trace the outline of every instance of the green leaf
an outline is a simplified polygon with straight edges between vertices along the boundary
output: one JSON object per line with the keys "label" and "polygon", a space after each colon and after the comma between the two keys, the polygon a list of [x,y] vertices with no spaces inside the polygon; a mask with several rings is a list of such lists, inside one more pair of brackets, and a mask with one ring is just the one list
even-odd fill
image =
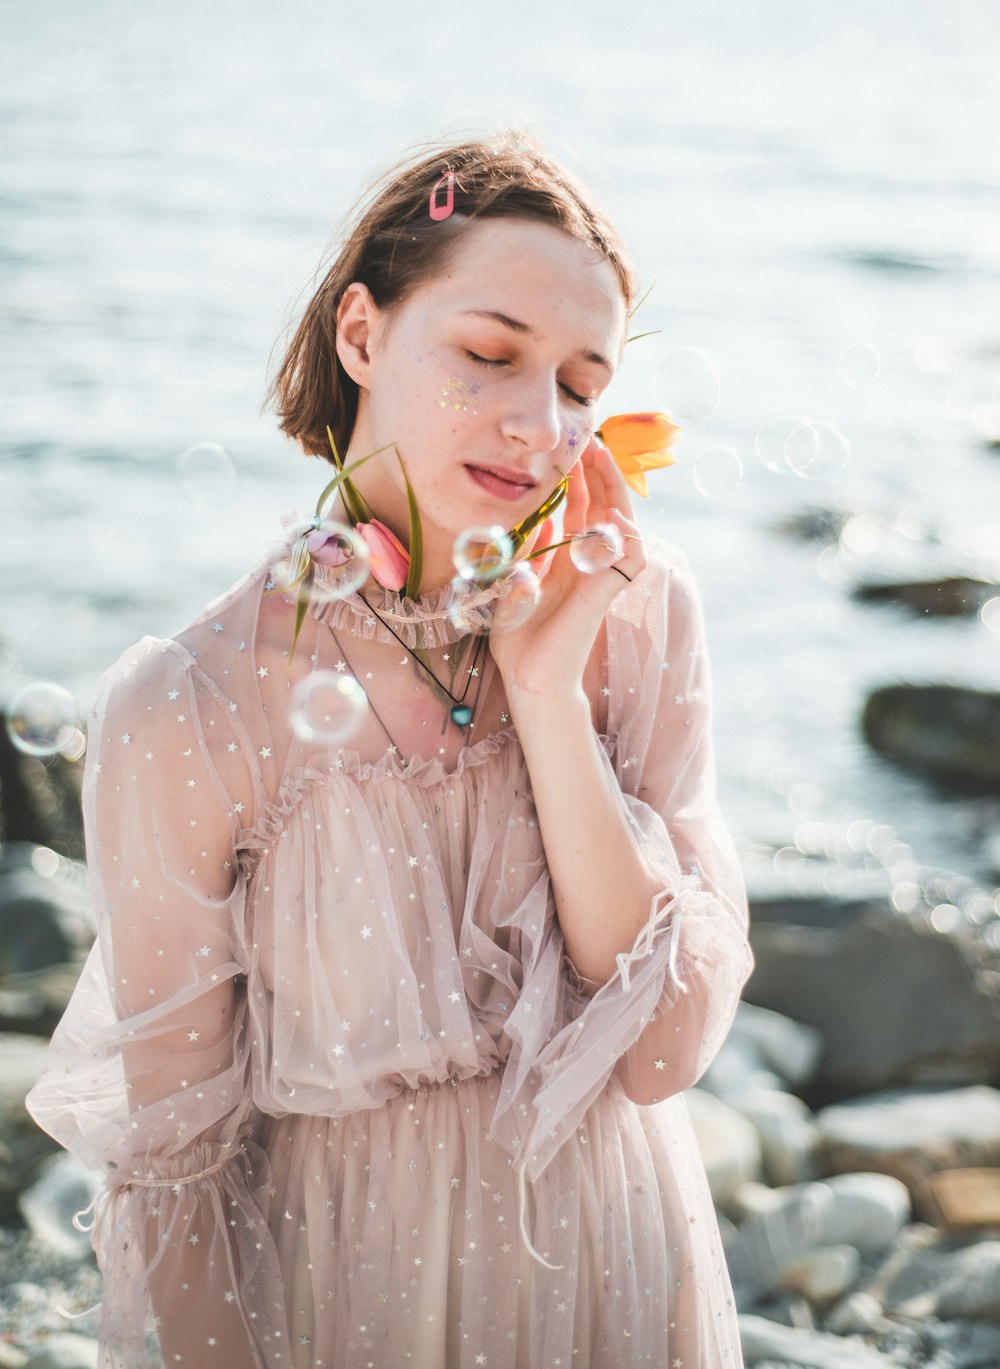
{"label": "green leaf", "polygon": [[409,538],[409,568],[404,592],[405,596],[413,600],[418,597],[422,571],[422,526],[417,502],[402,459],[397,449],[396,454],[403,476],[406,488],[409,512],[410,533]]}
{"label": "green leaf", "polygon": [[542,505],[508,532],[516,552],[521,547],[535,528],[554,512],[565,497],[568,487],[568,477],[564,476],[550,496],[544,501]]}
{"label": "green leaf", "polygon": [[659,329],[654,329],[639,334],[633,335],[626,338],[626,343],[630,343],[646,337],[656,335],[663,331]]}
{"label": "green leaf", "polygon": [[312,587],[315,576],[315,567],[311,560],[303,581],[299,589],[296,607],[294,632],[289,657],[289,661],[293,658],[295,648],[310,601]]}
{"label": "green leaf", "polygon": [[350,479],[350,475],[369,460],[387,450],[394,445],[390,443],[360,458],[345,468],[337,450],[329,426],[327,430],[336,463],[339,467],[338,473],[321,492],[316,505],[316,517],[323,517],[323,507],[329,497],[341,488],[344,493],[345,508],[352,522],[352,526],[358,522],[369,521],[370,513],[366,516],[367,505]]}
{"label": "green leaf", "polygon": [[628,316],[630,320],[638,312],[648,299],[655,286],[654,280],[629,312]]}

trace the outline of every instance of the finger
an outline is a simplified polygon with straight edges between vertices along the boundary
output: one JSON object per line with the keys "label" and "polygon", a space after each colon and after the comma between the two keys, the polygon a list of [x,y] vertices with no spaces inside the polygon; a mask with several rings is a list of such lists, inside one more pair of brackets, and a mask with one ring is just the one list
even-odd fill
{"label": "finger", "polygon": [[587,489],[586,463],[582,460],[571,471],[569,476],[567,494],[564,506],[563,529],[565,536],[571,537],[582,531],[586,525],[586,514],[589,497]]}

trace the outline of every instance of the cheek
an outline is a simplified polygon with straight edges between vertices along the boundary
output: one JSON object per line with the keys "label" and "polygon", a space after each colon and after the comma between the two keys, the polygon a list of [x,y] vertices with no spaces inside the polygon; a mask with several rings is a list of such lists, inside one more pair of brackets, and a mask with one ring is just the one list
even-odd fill
{"label": "cheek", "polygon": [[571,421],[566,425],[565,440],[567,453],[574,460],[580,456],[588,444],[594,432],[594,422],[576,421]]}
{"label": "cheek", "polygon": [[446,375],[443,380],[435,397],[436,406],[440,409],[459,414],[475,413],[478,406],[482,387],[480,383],[454,375]]}

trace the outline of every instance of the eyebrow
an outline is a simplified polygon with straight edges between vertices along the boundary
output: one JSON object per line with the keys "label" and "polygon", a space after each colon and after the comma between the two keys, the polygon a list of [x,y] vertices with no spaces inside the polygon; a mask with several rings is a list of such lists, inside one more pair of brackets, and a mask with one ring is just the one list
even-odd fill
{"label": "eyebrow", "polygon": [[[536,330],[526,323],[515,319],[499,311],[489,310],[471,310],[463,312],[463,316],[477,317],[497,322],[514,332],[534,337],[538,336]],[[581,358],[605,369],[613,374],[615,369],[608,360],[600,353],[587,349],[582,349],[578,354]]]}

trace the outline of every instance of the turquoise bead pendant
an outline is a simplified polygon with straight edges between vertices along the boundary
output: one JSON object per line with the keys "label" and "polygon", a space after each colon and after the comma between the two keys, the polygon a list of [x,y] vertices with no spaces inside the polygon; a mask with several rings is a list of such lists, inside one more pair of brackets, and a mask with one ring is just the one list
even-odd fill
{"label": "turquoise bead pendant", "polygon": [[472,719],[472,709],[467,705],[459,705],[452,706],[450,714],[452,720],[457,726],[462,727],[468,726]]}

